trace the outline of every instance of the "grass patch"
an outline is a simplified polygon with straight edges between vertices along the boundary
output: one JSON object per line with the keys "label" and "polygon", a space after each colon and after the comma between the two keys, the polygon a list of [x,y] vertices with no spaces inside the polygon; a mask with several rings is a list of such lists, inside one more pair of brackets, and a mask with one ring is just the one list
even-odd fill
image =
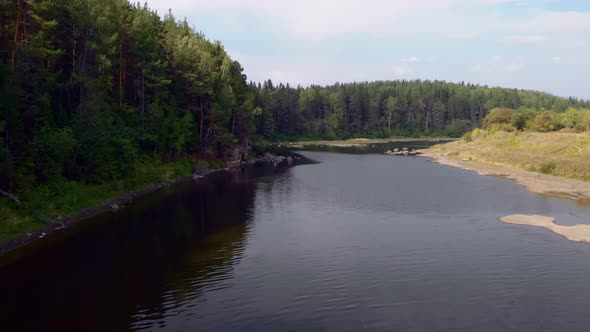
{"label": "grass patch", "polygon": [[481,162],[517,167],[525,170],[584,180],[590,180],[590,134],[583,133],[551,132],[547,133],[531,132],[507,132],[493,129],[487,130],[474,130],[471,134],[472,141],[467,144],[463,141],[443,144],[431,147],[430,151],[442,153],[458,159],[468,156]]}
{"label": "grass patch", "polygon": [[39,229],[58,219],[84,209],[101,205],[113,198],[141,188],[149,184],[156,183],[173,179],[191,174],[196,162],[187,158],[172,162],[165,163],[158,160],[147,158],[136,165],[134,176],[127,179],[117,180],[99,184],[94,184],[58,179],[17,194],[23,202],[24,208],[17,208],[13,202],[5,198],[0,198],[0,244],[17,238],[25,234]]}
{"label": "grass patch", "polygon": [[557,168],[557,164],[554,162],[547,162],[549,163],[545,163],[540,166],[540,172],[544,174],[552,174],[554,173],[556,168]]}

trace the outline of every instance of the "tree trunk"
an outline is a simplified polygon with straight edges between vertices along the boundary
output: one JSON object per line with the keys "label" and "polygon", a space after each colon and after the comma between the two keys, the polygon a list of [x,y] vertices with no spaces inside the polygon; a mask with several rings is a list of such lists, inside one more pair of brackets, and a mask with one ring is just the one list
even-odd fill
{"label": "tree trunk", "polygon": [[200,137],[200,142],[201,148],[203,151],[204,145],[204,137],[203,133],[204,121],[204,113],[203,96],[200,96],[200,133],[199,131]]}
{"label": "tree trunk", "polygon": [[14,37],[14,41],[11,58],[11,72],[14,72],[16,68],[16,62],[17,50],[21,37],[20,38],[21,32],[21,27],[23,23],[24,15],[24,0],[18,0],[17,5],[18,9],[16,19]]}
{"label": "tree trunk", "polygon": [[87,58],[89,38],[89,34],[92,34],[92,29],[89,30],[91,31],[84,31],[84,50],[81,55],[82,57],[80,63],[80,80],[79,84],[80,96],[80,113],[84,112],[85,107],[84,96],[84,82],[83,78],[85,77],[86,57]]}
{"label": "tree trunk", "polygon": [[121,36],[120,43],[120,47],[119,62],[120,60],[119,66],[120,64],[119,73],[119,101],[120,107],[122,110],[123,106],[123,53],[122,55],[123,51],[122,49],[123,45],[123,39]]}
{"label": "tree trunk", "polygon": [[142,129],[144,133],[145,131],[145,124],[144,120],[145,114],[145,72],[143,68],[142,69],[142,88],[141,107],[141,119]]}

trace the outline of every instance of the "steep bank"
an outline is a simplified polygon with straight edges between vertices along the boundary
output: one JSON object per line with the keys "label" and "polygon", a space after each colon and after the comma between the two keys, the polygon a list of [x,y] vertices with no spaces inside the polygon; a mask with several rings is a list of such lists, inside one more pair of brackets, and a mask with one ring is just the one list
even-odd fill
{"label": "steep bank", "polygon": [[561,196],[582,200],[590,200],[590,134],[556,132],[549,133],[523,132],[525,133],[491,132],[479,131],[474,134],[469,142],[463,140],[434,146],[424,151],[423,156],[432,158],[435,162],[465,169],[472,170],[485,175],[500,175],[514,180],[527,188],[531,192]]}

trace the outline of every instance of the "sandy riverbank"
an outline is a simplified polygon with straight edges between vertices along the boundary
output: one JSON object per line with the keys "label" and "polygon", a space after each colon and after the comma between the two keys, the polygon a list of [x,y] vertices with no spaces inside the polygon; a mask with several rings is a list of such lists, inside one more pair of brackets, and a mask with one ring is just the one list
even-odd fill
{"label": "sandy riverbank", "polygon": [[425,150],[421,156],[432,158],[433,162],[441,164],[464,169],[474,171],[482,175],[491,175],[502,176],[513,180],[533,193],[545,194],[582,200],[590,200],[590,182],[527,171],[519,168],[476,161],[459,159],[454,158],[442,153],[433,152]]}
{"label": "sandy riverbank", "polygon": [[506,223],[541,227],[553,232],[571,241],[578,242],[583,242],[590,243],[590,225],[584,225],[564,226],[555,224],[555,218],[546,216],[532,215],[511,215],[500,218],[500,220]]}

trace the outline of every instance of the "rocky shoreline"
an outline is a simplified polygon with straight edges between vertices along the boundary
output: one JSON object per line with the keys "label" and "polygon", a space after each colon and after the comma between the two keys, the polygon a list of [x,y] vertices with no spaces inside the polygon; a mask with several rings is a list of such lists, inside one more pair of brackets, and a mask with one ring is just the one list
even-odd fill
{"label": "rocky shoreline", "polygon": [[148,185],[138,190],[126,193],[117,197],[113,198],[98,206],[87,208],[68,216],[59,218],[45,227],[39,230],[25,234],[18,238],[7,242],[0,245],[0,256],[26,246],[32,243],[46,238],[54,234],[64,231],[74,225],[101,214],[116,211],[123,208],[138,198],[146,195],[178,184],[202,180],[210,175],[235,169],[267,164],[277,167],[290,167],[296,164],[297,161],[302,159],[299,155],[293,154],[286,156],[272,154],[267,152],[260,156],[246,161],[237,161],[228,164],[226,168],[218,169],[209,169],[204,167],[195,169],[192,174],[175,179]]}

